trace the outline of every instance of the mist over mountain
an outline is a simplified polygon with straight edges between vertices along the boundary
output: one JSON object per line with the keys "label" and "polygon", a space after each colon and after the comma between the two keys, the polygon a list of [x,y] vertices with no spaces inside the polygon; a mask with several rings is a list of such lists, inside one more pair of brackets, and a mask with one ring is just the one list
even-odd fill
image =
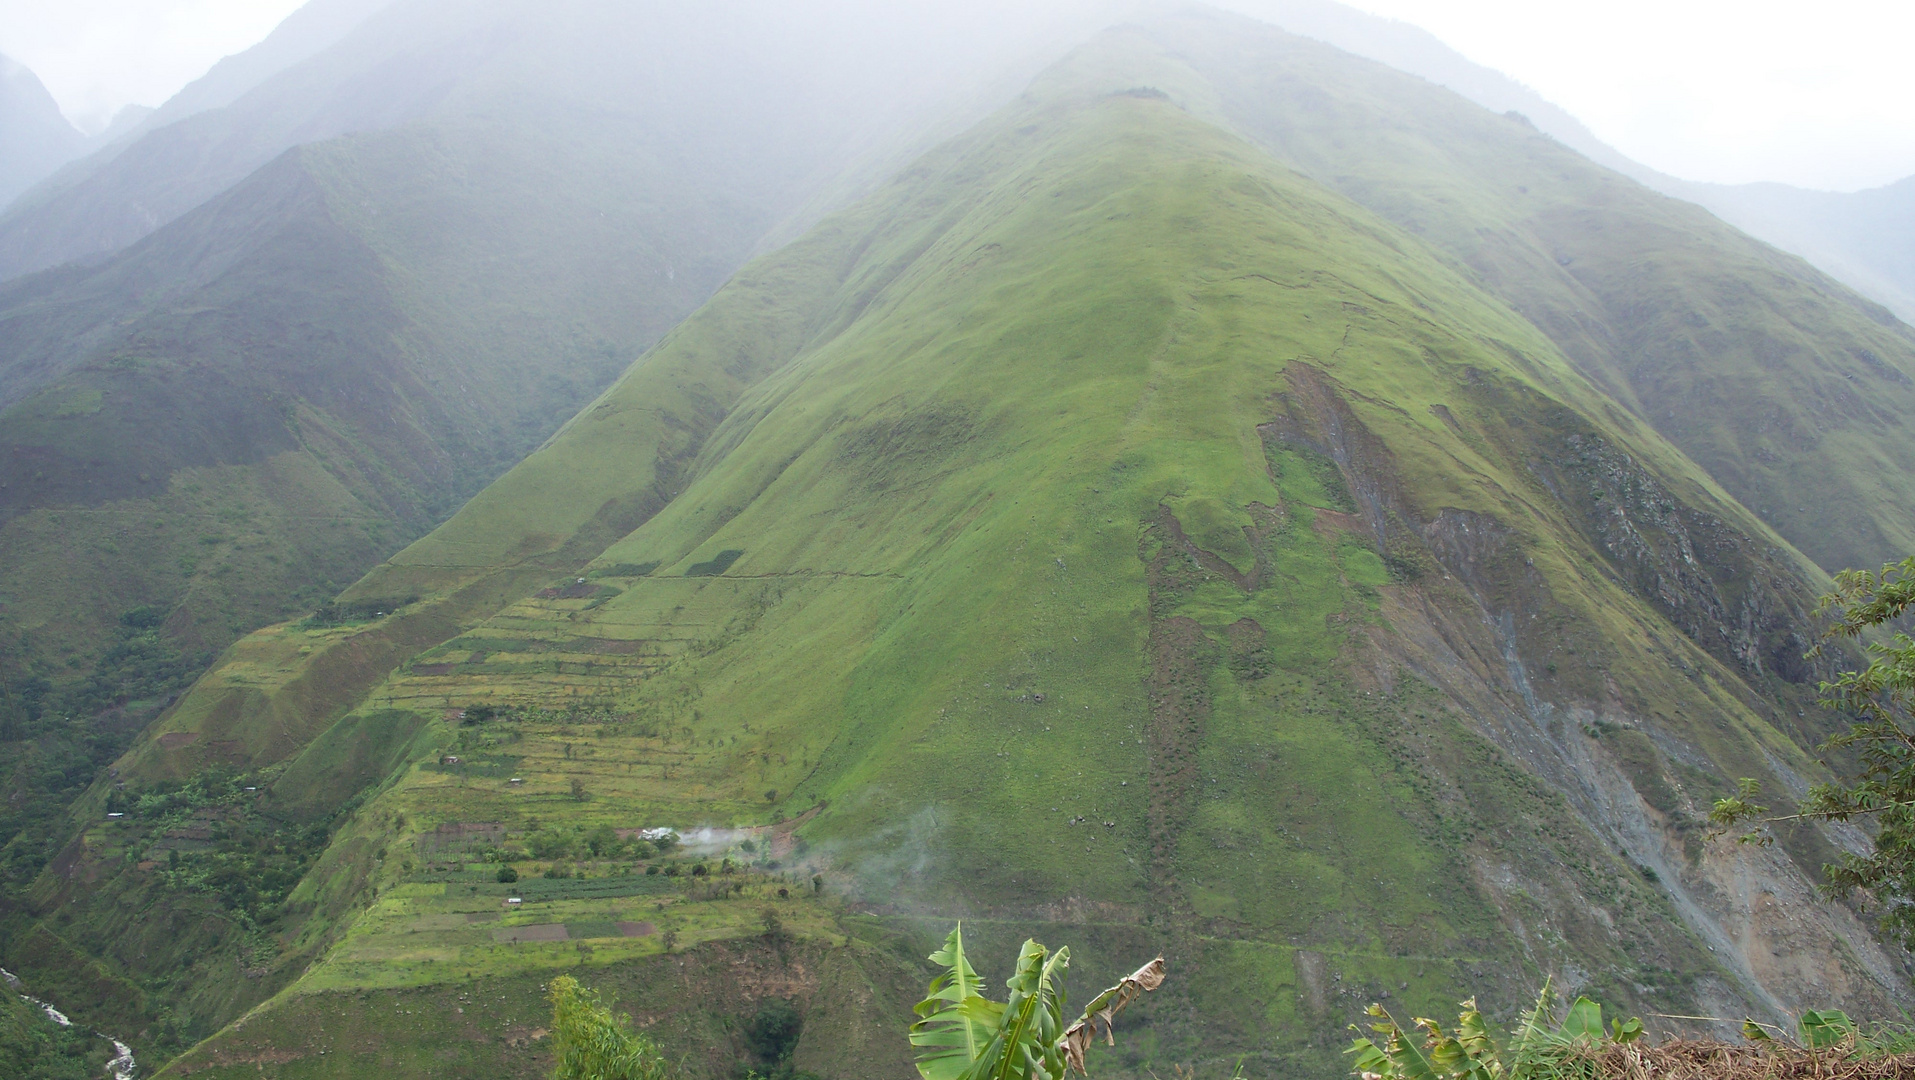
{"label": "mist over mountain", "polygon": [[1818,899],[1819,869],[1864,834],[1793,823],[1766,848],[1710,838],[1707,810],[1743,776],[1792,793],[1829,775],[1815,747],[1840,725],[1816,687],[1860,655],[1840,643],[1811,656],[1830,572],[1915,552],[1915,332],[1839,279],[1635,178],[1570,117],[1412,28],[1320,3],[906,11],[885,4],[346,1],[310,7],[119,143],[41,186],[0,223],[0,530],[0,965],[167,1076],[548,1075],[549,980],[567,971],[616,999],[691,1077],[909,1075],[909,1011],[930,975],[920,959],[961,918],[986,978],[1000,980],[1023,937],[1072,945],[1074,986],[1097,987],[1161,952],[1173,974],[1092,1070],[1128,1080],[1192,1066],[1280,1078],[1346,1076],[1345,1030],[1370,1000],[1433,1016],[1468,996],[1509,1017],[1547,983],[1687,1032],[1829,1008],[1888,1018],[1915,1001],[1915,965],[1857,906]]}
{"label": "mist over mountain", "polygon": [[208,71],[140,120],[143,130],[161,127],[203,111],[224,107],[272,77],[334,45],[376,13],[392,5],[393,0],[313,0],[299,7],[256,45],[219,61]]}
{"label": "mist over mountain", "polygon": [[1041,9],[1021,18],[1011,4],[961,17],[848,1],[770,11],[753,3],[718,3],[699,14],[675,4],[531,3],[520,0],[409,0],[380,6],[342,2],[303,11],[262,44],[210,73],[159,110],[132,142],[108,148],[0,216],[0,279],[118,250],[227,187],[289,147],[352,132],[382,130],[414,121],[474,120],[550,100],[590,109],[650,112],[663,124],[693,126],[738,112],[784,111],[794,134],[820,122],[839,125],[811,148],[813,167],[865,153],[896,121],[998,76],[995,67],[1042,42],[1054,17]]}
{"label": "mist over mountain", "polygon": [[1671,193],[1698,202],[1745,232],[1803,256],[1833,276],[1891,309],[1904,323],[1915,319],[1915,176],[1884,187],[1850,193],[1810,191],[1779,184],[1719,185],[1672,183]]}
{"label": "mist over mountain", "polygon": [[[108,261],[16,279],[0,295],[0,408],[11,409],[0,524],[10,551],[7,626],[16,635],[15,673],[62,653],[67,674],[83,670],[123,611],[156,603],[192,648],[216,648],[263,619],[309,603],[308,584],[351,581],[375,556],[420,533],[524,453],[708,293],[777,225],[859,179],[858,156],[916,143],[1016,55],[1000,36],[966,54],[961,35],[942,35],[935,63],[884,35],[923,29],[917,21],[889,23],[858,8],[763,18],[753,9],[465,4],[457,21],[432,4],[408,4],[233,105],[148,134],[71,191],[14,217],[65,242],[148,227],[154,206],[222,192]],[[311,429],[288,423],[313,402],[352,447],[320,471],[345,489],[322,496],[291,483],[264,497],[298,522],[340,513],[378,534],[327,554],[305,547],[273,566],[203,577],[193,536],[128,560],[111,537],[181,476],[310,451]],[[43,550],[89,587],[86,602],[44,574]],[[111,550],[89,557],[93,531],[58,516],[61,507],[89,514]],[[287,141],[300,144],[228,189],[227,177]],[[180,610],[194,580],[214,586],[215,598]],[[340,126],[376,128],[380,133],[316,139]],[[955,83],[936,65],[978,65]]]}
{"label": "mist over mountain", "polygon": [[1905,322],[1915,318],[1915,268],[1908,253],[1915,250],[1915,213],[1910,212],[1910,180],[1856,193],[1819,192],[1770,183],[1735,185],[1698,183],[1674,177],[1632,160],[1598,138],[1580,120],[1504,74],[1471,61],[1418,26],[1365,13],[1327,0],[1238,0],[1229,7],[1435,82],[1493,111],[1516,112],[1559,141],[1590,159],[1667,195],[1701,205],[1740,230],[1798,256],[1897,314]]}
{"label": "mist over mountain", "polygon": [[82,151],[87,138],[65,118],[37,76],[22,64],[0,54],[0,207]]}
{"label": "mist over mountain", "polygon": [[[34,864],[47,857],[52,813],[237,635],[312,610],[383,557],[431,528],[531,449],[703,300],[779,226],[870,182],[887,157],[934,136],[943,107],[963,113],[976,89],[1000,77],[990,62],[948,85],[847,57],[883,43],[884,24],[845,8],[843,25],[736,19],[746,8],[650,11],[623,4],[575,7],[590,33],[551,6],[495,5],[488,66],[461,51],[475,39],[455,36],[438,69],[460,76],[441,90],[463,104],[391,128],[300,143],[104,261],[72,264],[0,285],[0,719],[14,738],[82,715],[87,725],[35,743],[13,778],[8,850]],[[177,124],[153,133],[105,166],[159,191],[212,188],[201,154],[139,156],[182,135]],[[250,153],[281,139],[277,111],[202,113]],[[820,35],[836,40],[848,60],[815,67]],[[369,107],[390,102],[357,83],[336,95]],[[360,47],[345,41],[347,82],[359,77]],[[410,78],[425,66],[392,60]]]}

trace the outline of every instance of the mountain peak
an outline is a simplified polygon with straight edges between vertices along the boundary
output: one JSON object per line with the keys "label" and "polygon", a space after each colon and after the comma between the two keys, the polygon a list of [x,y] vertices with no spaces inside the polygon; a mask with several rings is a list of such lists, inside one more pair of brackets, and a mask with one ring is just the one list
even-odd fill
{"label": "mountain peak", "polygon": [[84,135],[68,121],[37,75],[24,64],[0,54],[0,210],[23,191],[81,152],[87,143]]}

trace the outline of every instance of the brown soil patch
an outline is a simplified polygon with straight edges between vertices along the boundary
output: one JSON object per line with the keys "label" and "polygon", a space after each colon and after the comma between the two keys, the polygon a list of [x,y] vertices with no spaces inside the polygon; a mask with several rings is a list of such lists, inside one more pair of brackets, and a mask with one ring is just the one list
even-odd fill
{"label": "brown soil patch", "polygon": [[531,942],[553,942],[570,940],[568,931],[563,923],[558,924],[539,924],[501,928],[493,931],[494,941],[502,943]]}
{"label": "brown soil patch", "polygon": [[1174,855],[1175,842],[1188,818],[1188,796],[1198,782],[1198,753],[1211,707],[1206,676],[1213,645],[1195,620],[1180,616],[1153,622],[1147,646],[1151,666],[1148,685],[1151,715],[1146,731],[1149,761],[1150,831],[1153,858],[1165,874]]}
{"label": "brown soil patch", "polygon": [[576,651],[607,655],[636,655],[642,652],[646,642],[638,639],[619,639],[583,638],[576,640],[574,644]]}
{"label": "brown soil patch", "polygon": [[198,740],[199,732],[169,732],[160,735],[157,740],[162,749],[171,750],[190,745]]}
{"label": "brown soil patch", "polygon": [[653,923],[644,921],[637,922],[627,921],[620,921],[615,924],[623,937],[631,938],[651,936],[657,932],[656,927]]}
{"label": "brown soil patch", "polygon": [[1255,555],[1255,562],[1249,573],[1241,572],[1226,559],[1199,546],[1184,533],[1179,519],[1166,507],[1160,507],[1159,519],[1153,524],[1157,536],[1166,546],[1179,552],[1204,570],[1230,581],[1246,594],[1255,591],[1271,570],[1265,551],[1265,541],[1270,532],[1281,525],[1281,514],[1269,507],[1252,503],[1250,510],[1256,525],[1244,527],[1244,532]]}

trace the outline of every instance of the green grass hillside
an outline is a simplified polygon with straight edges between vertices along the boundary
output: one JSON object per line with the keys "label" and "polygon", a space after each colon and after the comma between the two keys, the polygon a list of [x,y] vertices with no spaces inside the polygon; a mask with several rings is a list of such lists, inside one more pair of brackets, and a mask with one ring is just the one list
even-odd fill
{"label": "green grass hillside", "polygon": [[[1342,1075],[1343,1028],[1370,999],[1428,1016],[1473,993],[1507,1016],[1544,981],[1646,1013],[1771,1016],[1815,1004],[1880,1016],[1911,995],[1905,972],[1852,910],[1815,903],[1809,877],[1832,847],[1808,829],[1767,850],[1706,843],[1702,813],[1740,775],[1787,787],[1816,774],[1809,639],[1817,570],[1679,446],[1443,246],[1286,164],[1224,124],[1208,73],[1126,32],[1084,49],[1011,107],[786,249],[756,261],[523,462],[343,597],[418,596],[396,613],[339,626],[279,625],[243,639],[74,807],[72,838],[3,927],[6,958],[86,1015],[120,1018],[163,1056],[221,1029],[168,1067],[172,1075],[539,1074],[538,983],[567,969],[608,988],[699,1076],[772,1066],[743,1035],[763,1012],[790,1006],[804,1023],[785,1063],[826,1077],[897,1076],[916,960],[960,917],[996,979],[1026,933],[1073,948],[1076,987],[1097,986],[1162,950],[1172,976],[1094,1069],[1137,1077],[1184,1065],[1281,1077]],[[1318,50],[1325,99],[1359,120],[1454,100],[1408,79],[1376,99],[1336,89],[1374,68]],[[685,851],[639,847],[633,829],[678,827]]]}
{"label": "green grass hillside", "polygon": [[1086,61],[1107,66],[1114,52],[1138,80],[1180,89],[1180,100],[1242,133],[1292,166],[1414,234],[1548,335],[1581,373],[1690,457],[1736,498],[1829,572],[1899,559],[1915,548],[1915,420],[1915,333],[1885,310],[1791,256],[1743,235],[1696,205],[1666,197],[1586,159],[1514,116],[1497,116],[1381,65],[1357,62],[1329,47],[1233,17],[1195,12],[1139,32],[1118,32]]}
{"label": "green grass hillside", "polygon": [[[9,286],[0,297],[0,401],[0,740],[40,743],[8,780],[1,846],[45,819],[44,807],[117,753],[128,737],[228,643],[256,627],[310,612],[381,559],[427,531],[534,447],[722,281],[774,218],[769,207],[719,198],[634,132],[609,149],[582,144],[562,126],[494,121],[348,138],[292,151],[224,196],[98,268],[50,272]],[[11,846],[8,861],[30,874],[51,853],[37,834]],[[70,716],[101,729],[53,751],[41,739]]]}

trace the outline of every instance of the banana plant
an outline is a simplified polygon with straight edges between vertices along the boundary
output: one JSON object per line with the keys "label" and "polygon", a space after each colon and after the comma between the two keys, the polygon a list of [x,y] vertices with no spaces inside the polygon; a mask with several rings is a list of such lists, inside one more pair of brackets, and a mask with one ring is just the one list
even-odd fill
{"label": "banana plant", "polygon": [[1565,1076],[1567,1065],[1607,1045],[1635,1042],[1644,1033],[1640,1019],[1615,1019],[1605,1029],[1600,1005],[1583,996],[1576,999],[1558,1026],[1548,1005],[1549,988],[1546,984],[1534,1007],[1522,1016],[1509,1046],[1498,1045],[1473,998],[1464,1002],[1455,1032],[1445,1032],[1435,1020],[1415,1017],[1408,1032],[1378,1003],[1366,1010],[1380,1039],[1357,1038],[1348,1052],[1355,1056],[1356,1071],[1366,1080],[1527,1080],[1530,1076]]}
{"label": "banana plant", "polygon": [[1008,985],[1009,999],[1000,1003],[983,996],[982,981],[966,957],[960,923],[930,960],[943,969],[914,1010],[918,1018],[910,1030],[910,1042],[920,1049],[916,1064],[923,1080],[1062,1080],[1071,1069],[1085,1073],[1084,1052],[1100,1031],[1114,1045],[1112,1026],[1116,1014],[1139,997],[1161,985],[1165,976],[1161,956],[1095,997],[1074,1024],[1064,1025],[1066,998],[1064,979],[1069,963],[1068,947],[1051,952],[1033,940],[1025,941]]}

